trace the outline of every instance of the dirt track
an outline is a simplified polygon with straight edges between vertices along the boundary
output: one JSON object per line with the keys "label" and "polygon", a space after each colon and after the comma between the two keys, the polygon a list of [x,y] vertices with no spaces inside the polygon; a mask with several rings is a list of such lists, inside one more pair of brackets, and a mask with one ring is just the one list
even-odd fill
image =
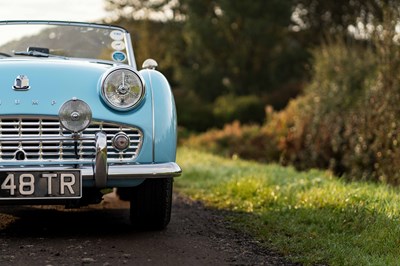
{"label": "dirt track", "polygon": [[207,210],[200,204],[189,200],[181,196],[174,195],[174,203],[171,223],[166,230],[159,232],[149,232],[137,231],[130,227],[128,216],[128,203],[116,200],[112,195],[108,195],[105,201],[101,204],[77,210],[65,210],[60,208],[38,207],[0,207],[0,265],[233,265],[293,265],[280,257],[261,248],[258,244],[250,238],[229,228],[229,224],[225,222],[222,215],[218,211]]}

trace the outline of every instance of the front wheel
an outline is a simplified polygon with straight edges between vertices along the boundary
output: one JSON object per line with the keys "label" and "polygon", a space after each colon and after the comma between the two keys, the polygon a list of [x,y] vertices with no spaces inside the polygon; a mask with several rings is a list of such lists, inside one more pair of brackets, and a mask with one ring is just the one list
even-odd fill
{"label": "front wheel", "polygon": [[132,193],[130,201],[130,215],[131,223],[135,226],[143,229],[156,230],[162,230],[170,223],[172,201],[173,179],[171,178],[156,178],[154,179],[147,179],[139,186],[132,188]]}

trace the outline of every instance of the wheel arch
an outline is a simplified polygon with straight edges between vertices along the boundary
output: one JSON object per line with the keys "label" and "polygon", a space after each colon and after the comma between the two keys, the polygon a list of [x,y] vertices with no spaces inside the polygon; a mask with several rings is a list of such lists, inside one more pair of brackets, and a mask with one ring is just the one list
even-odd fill
{"label": "wheel arch", "polygon": [[163,74],[155,70],[146,69],[140,71],[145,80],[147,89],[149,89],[152,97],[152,108],[153,130],[152,140],[153,152],[153,162],[158,163],[171,162],[175,162],[176,158],[177,134],[177,117],[174,97],[171,90],[169,83]]}

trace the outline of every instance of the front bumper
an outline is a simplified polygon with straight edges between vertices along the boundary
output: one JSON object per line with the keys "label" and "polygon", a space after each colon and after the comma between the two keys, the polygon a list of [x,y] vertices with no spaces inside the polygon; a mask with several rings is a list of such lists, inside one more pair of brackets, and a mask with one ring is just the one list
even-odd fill
{"label": "front bumper", "polygon": [[[106,176],[106,184],[118,182],[125,183],[129,184],[129,180],[143,179],[152,178],[170,178],[178,176],[181,174],[181,168],[177,164],[173,162],[167,163],[142,164],[128,165],[113,165],[109,166]],[[99,187],[98,183],[101,183],[91,167],[84,167],[80,168],[83,180],[94,180],[96,187]]]}
{"label": "front bumper", "polygon": [[[107,136],[105,132],[100,131],[95,134],[95,150],[94,159],[89,163],[78,160],[50,160],[33,163],[28,160],[16,160],[0,163],[0,170],[14,171],[21,170],[21,165],[24,171],[51,170],[80,170],[84,187],[90,187],[103,188],[116,186],[125,187],[139,185],[144,179],[151,178],[172,178],[181,175],[181,168],[174,162],[141,164],[143,163],[108,163],[107,158]],[[0,141],[13,141],[13,138],[0,138]]]}
{"label": "front bumper", "polygon": [[[89,166],[82,166],[77,168],[72,166],[56,167],[57,166],[37,167],[24,167],[23,170],[27,172],[42,170],[50,170],[55,171],[76,169],[80,170],[84,187],[98,187],[100,188],[118,185],[119,186],[130,186],[136,182],[149,178],[170,178],[178,176],[181,174],[181,169],[175,162],[168,162],[170,163],[140,164],[136,164],[128,165],[124,164],[118,165],[112,165],[108,167],[108,171],[106,174],[106,181],[104,186],[99,186],[99,182],[96,178],[93,167]],[[21,171],[21,168],[14,168],[4,167],[0,169],[10,171]]]}

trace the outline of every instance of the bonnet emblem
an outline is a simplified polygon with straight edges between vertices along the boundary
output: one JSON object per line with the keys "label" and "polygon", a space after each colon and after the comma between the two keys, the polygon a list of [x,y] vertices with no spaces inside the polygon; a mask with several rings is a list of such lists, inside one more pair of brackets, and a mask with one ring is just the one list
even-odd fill
{"label": "bonnet emblem", "polygon": [[29,78],[25,75],[20,75],[16,77],[13,88],[15,89],[13,90],[28,90],[30,89],[29,82]]}

